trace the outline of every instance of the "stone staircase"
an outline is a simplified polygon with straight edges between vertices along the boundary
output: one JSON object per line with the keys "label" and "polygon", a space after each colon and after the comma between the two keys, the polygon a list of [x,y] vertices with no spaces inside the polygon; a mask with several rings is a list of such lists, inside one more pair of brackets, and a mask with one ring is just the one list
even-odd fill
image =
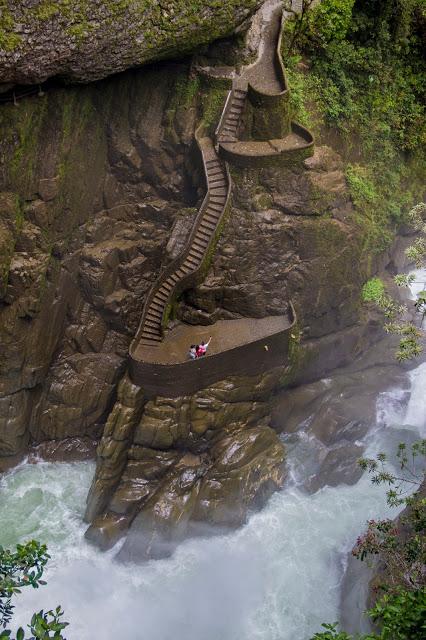
{"label": "stone staircase", "polygon": [[148,297],[144,307],[139,333],[140,344],[149,347],[155,346],[162,341],[164,320],[168,306],[178,292],[183,290],[195,283],[211,244],[214,239],[217,227],[225,211],[230,191],[230,179],[224,162],[219,158],[209,137],[203,137],[198,142],[202,155],[207,186],[207,193],[198,214],[186,246],[182,254],[165,269],[154,285]]}
{"label": "stone staircase", "polygon": [[[226,210],[231,190],[227,160],[238,166],[266,166],[278,156],[279,161],[284,154],[290,157],[296,153],[310,153],[314,143],[311,134],[298,125],[292,125],[296,130],[280,143],[280,148],[271,145],[280,141],[240,142],[241,122],[250,93],[255,92],[257,101],[268,106],[282,108],[282,102],[289,96],[280,52],[281,32],[281,10],[271,18],[273,30],[270,47],[263,50],[267,66],[258,63],[238,77],[234,77],[216,130],[214,144],[210,137],[200,137],[197,130],[196,138],[202,157],[207,186],[207,193],[198,213],[190,235],[183,252],[163,270],[151,289],[144,306],[140,325],[130,350],[132,358],[139,346],[146,349],[159,346],[164,336],[164,330],[173,302],[184,290],[196,286],[204,277],[207,265],[206,261],[211,247],[217,238],[219,224]],[[270,74],[270,66],[277,79],[278,91],[270,91],[270,81],[266,82],[266,90],[258,79],[263,80],[267,70]],[[262,85],[262,90],[252,88],[255,80]],[[140,362],[144,361],[144,356],[140,353]]]}
{"label": "stone staircase", "polygon": [[215,133],[217,146],[224,143],[234,142],[238,140],[238,132],[239,126],[244,109],[248,90],[248,83],[240,79],[233,80],[232,88],[228,95],[222,114],[220,121]]}

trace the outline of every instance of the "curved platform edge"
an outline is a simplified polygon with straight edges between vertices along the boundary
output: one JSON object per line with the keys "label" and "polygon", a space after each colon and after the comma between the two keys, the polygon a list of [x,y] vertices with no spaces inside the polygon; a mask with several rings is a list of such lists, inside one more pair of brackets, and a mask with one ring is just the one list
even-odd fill
{"label": "curved platform edge", "polygon": [[290,309],[290,325],[281,331],[266,336],[251,342],[193,361],[187,361],[174,364],[161,364],[139,361],[130,355],[129,374],[132,381],[143,388],[146,397],[151,398],[155,396],[176,397],[193,394],[223,379],[235,376],[250,376],[264,373],[276,367],[288,365],[288,357],[291,334],[297,321],[294,309],[291,304]]}
{"label": "curved platform edge", "polygon": [[241,168],[258,168],[276,166],[284,166],[290,162],[300,161],[310,157],[313,153],[314,141],[313,135],[307,129],[296,123],[291,123],[292,134],[300,139],[300,143],[293,146],[289,146],[285,145],[285,138],[281,141],[277,140],[273,140],[261,142],[252,141],[231,143],[219,143],[219,153],[220,157],[231,164]]}

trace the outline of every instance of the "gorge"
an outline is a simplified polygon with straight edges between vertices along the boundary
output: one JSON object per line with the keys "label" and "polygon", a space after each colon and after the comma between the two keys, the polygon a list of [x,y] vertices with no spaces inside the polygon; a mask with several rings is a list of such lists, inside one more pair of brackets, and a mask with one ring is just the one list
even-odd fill
{"label": "gorge", "polygon": [[[71,623],[66,637],[77,638],[141,637],[163,640],[169,637],[307,640],[326,621],[342,617],[353,632],[361,628],[368,578],[349,584],[345,574],[349,551],[368,518],[396,514],[386,506],[385,489],[371,485],[356,460],[426,436],[423,359],[400,366],[393,357],[398,340],[385,335],[383,314],[363,292],[374,276],[416,316],[413,304],[396,288],[392,277],[413,267],[404,253],[415,237],[402,214],[424,196],[424,165],[405,149],[389,160],[389,148],[374,150],[401,173],[373,181],[364,167],[381,168],[359,141],[331,125],[324,115],[330,88],[307,54],[301,60],[287,49],[306,3],[267,1],[109,3],[25,2],[2,8],[0,27],[0,408],[0,545],[11,547],[32,537],[47,543],[52,556],[42,597],[61,602]],[[23,624],[38,607],[39,592],[24,592],[17,608],[17,623]],[[212,335],[208,356],[190,362],[187,348]],[[321,25],[321,11],[334,10],[334,0],[326,0],[310,9]],[[425,275],[416,271],[417,292]],[[388,187],[405,195],[388,196]],[[54,33],[58,46],[48,46]]]}

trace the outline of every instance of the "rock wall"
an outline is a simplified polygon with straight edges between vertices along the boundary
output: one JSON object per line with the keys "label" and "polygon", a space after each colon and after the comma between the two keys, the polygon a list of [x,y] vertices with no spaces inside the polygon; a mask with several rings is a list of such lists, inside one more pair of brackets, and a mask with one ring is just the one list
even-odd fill
{"label": "rock wall", "polygon": [[162,556],[183,536],[199,531],[202,521],[218,527],[236,526],[284,480],[284,447],[270,424],[276,393],[285,386],[316,378],[357,355],[380,333],[377,317],[366,321],[359,297],[360,287],[374,267],[363,255],[362,233],[354,218],[340,158],[329,146],[319,146],[313,157],[278,168],[233,169],[233,204],[205,282],[182,297],[176,316],[190,323],[207,325],[219,319],[285,314],[291,299],[299,319],[287,365],[262,376],[226,379],[190,397],[148,399],[125,376],[128,347],[138,323],[146,293],[173,251],[173,237],[180,243],[186,232],[181,219],[198,205],[205,191],[192,133],[201,119],[214,128],[225,92],[201,85],[184,64],[166,64],[124,74],[87,86],[52,90],[43,95],[0,108],[0,133],[5,141],[0,163],[2,217],[0,231],[1,260],[0,455],[11,456],[24,452],[28,444],[77,438],[99,439],[106,424],[98,453],[98,466],[88,503],[89,538],[107,548],[130,526],[121,558]]}
{"label": "rock wall", "polygon": [[138,324],[145,294],[159,270],[174,219],[181,208],[194,204],[199,184],[198,168],[192,164],[190,150],[197,111],[175,87],[187,74],[187,67],[171,65],[136,73],[129,72],[116,78],[86,87],[52,90],[43,96],[22,100],[18,107],[3,105],[0,111],[0,128],[3,145],[0,161],[1,206],[0,243],[1,298],[0,303],[0,416],[0,455],[11,455],[23,450],[30,439],[38,441],[80,435],[99,436],[114,397],[116,385],[122,374],[129,344]]}
{"label": "rock wall", "polygon": [[1,2],[0,7],[0,83],[34,83],[41,82],[52,76],[83,82],[93,81],[138,65],[166,58],[179,57],[201,45],[229,35],[261,4],[261,0],[228,0],[224,3],[213,0],[164,0],[160,3],[156,0],[41,0],[23,0],[19,2]]}

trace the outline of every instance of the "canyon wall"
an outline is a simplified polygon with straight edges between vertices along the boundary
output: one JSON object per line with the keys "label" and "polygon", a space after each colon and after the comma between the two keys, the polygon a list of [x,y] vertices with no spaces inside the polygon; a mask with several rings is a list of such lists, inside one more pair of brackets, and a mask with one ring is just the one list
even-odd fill
{"label": "canyon wall", "polygon": [[[228,92],[197,76],[190,62],[160,63],[86,85],[70,87],[51,86],[42,94],[1,105],[0,134],[4,142],[0,163],[0,343],[0,459],[15,462],[34,444],[75,443],[76,451],[99,441],[97,469],[88,501],[89,538],[107,549],[131,527],[120,557],[136,559],[164,555],[184,536],[214,527],[222,530],[242,523],[248,514],[285,481],[285,449],[276,432],[286,428],[271,416],[283,389],[316,379],[355,358],[383,333],[376,313],[360,304],[360,288],[367,278],[391,258],[372,258],[364,253],[363,227],[358,225],[346,183],[342,159],[326,138],[319,140],[312,158],[297,158],[280,167],[231,169],[233,188],[229,212],[204,282],[183,294],[175,310],[177,321],[207,326],[217,321],[283,315],[293,303],[298,321],[292,332],[288,361],[264,375],[231,376],[191,396],[149,398],[127,376],[128,348],[138,326],[146,294],[164,266],[181,251],[206,188],[194,132],[202,121],[207,132],[215,129]],[[93,66],[93,78],[108,73]]]}

